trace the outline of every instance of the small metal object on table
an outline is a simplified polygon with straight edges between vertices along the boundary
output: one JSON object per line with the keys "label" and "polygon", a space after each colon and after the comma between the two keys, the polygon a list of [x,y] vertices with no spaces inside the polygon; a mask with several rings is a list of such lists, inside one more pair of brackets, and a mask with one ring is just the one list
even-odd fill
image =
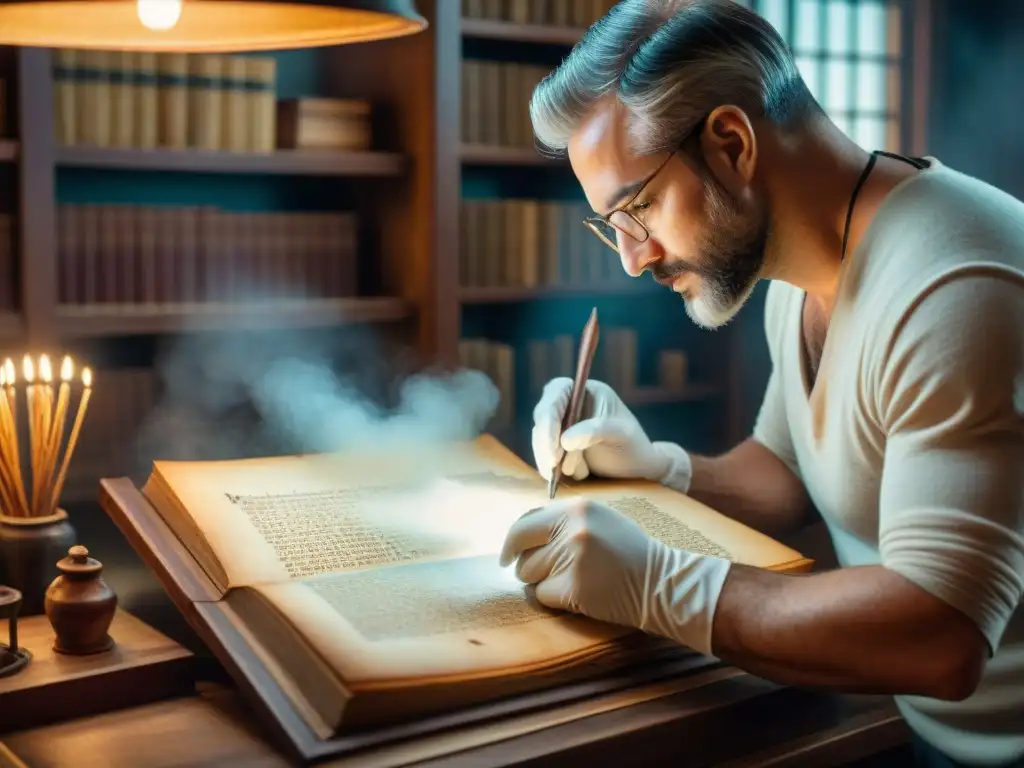
{"label": "small metal object on table", "polygon": [[0,643],[0,677],[10,676],[24,669],[31,659],[31,654],[28,649],[19,647],[18,634],[18,614],[22,604],[22,596],[21,592],[13,588],[0,585],[0,620],[4,619],[8,620],[8,628],[9,640],[7,644]]}

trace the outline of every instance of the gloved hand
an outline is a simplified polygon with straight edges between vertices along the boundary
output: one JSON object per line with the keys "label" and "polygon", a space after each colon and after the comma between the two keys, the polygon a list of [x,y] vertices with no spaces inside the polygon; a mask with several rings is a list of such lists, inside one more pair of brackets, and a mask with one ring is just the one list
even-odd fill
{"label": "gloved hand", "polygon": [[648,535],[632,520],[607,506],[574,496],[526,513],[509,528],[499,560],[503,568],[518,560],[515,571],[519,579],[534,586],[537,600],[548,607],[579,613],[598,620],[634,628],[671,639],[704,654],[712,655],[711,639],[715,609],[731,563],[721,558],[701,555],[671,548]]}
{"label": "gloved hand", "polygon": [[548,381],[533,412],[532,447],[537,468],[545,480],[549,479],[563,449],[562,470],[564,475],[580,481],[592,474],[599,477],[641,479],[652,480],[684,493],[688,491],[692,474],[692,465],[688,454],[678,445],[668,442],[651,442],[636,418],[611,387],[600,381],[588,380],[580,421],[565,431],[559,440],[562,418],[568,406],[572,383],[571,379],[562,377]]}

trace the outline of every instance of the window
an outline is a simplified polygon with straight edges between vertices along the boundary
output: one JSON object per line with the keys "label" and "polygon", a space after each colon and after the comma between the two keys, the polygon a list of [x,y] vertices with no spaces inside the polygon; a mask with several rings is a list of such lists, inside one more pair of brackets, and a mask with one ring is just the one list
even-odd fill
{"label": "window", "polygon": [[775,27],[792,48],[802,75],[810,90],[838,127],[866,150],[883,149],[897,152],[902,150],[901,131],[900,91],[902,72],[900,7],[890,0],[735,0],[759,13]]}

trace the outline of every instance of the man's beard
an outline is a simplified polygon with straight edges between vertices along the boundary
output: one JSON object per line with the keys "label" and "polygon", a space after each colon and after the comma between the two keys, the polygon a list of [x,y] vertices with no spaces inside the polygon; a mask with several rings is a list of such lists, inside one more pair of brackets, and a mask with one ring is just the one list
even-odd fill
{"label": "man's beard", "polygon": [[653,269],[654,278],[665,280],[690,272],[700,278],[700,290],[697,296],[684,298],[687,313],[693,322],[706,329],[719,328],[731,321],[748,300],[765,266],[770,225],[768,212],[745,205],[735,199],[706,169],[704,178],[706,219],[697,246],[697,258],[683,262],[667,262]]}

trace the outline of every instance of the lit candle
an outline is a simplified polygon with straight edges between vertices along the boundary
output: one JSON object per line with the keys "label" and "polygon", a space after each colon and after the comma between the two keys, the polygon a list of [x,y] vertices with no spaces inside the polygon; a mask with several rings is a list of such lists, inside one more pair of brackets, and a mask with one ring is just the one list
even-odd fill
{"label": "lit candle", "polygon": [[62,461],[59,475],[53,491],[52,497],[54,506],[59,504],[60,495],[65,481],[70,460],[75,448],[91,395],[92,389],[92,372],[87,366],[82,371],[83,392],[72,428],[67,447]]}

